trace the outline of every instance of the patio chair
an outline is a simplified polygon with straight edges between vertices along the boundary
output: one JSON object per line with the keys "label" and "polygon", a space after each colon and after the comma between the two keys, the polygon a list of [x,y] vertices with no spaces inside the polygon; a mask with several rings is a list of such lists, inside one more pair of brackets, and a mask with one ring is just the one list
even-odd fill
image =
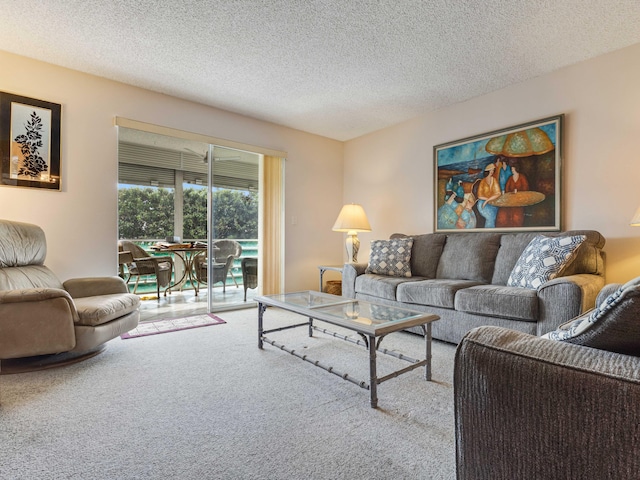
{"label": "patio chair", "polygon": [[243,281],[244,293],[244,300],[246,303],[247,295],[247,289],[251,288],[252,289],[256,288],[258,283],[258,259],[256,258],[246,257],[241,260],[241,268]]}
{"label": "patio chair", "polygon": [[[212,266],[213,270],[213,274],[211,284],[222,282],[223,286],[223,292],[226,292],[226,280],[231,272],[231,277],[237,288],[240,288],[235,278],[232,274],[232,269],[234,260],[242,255],[242,247],[236,240],[217,240],[212,243],[215,248],[215,259]],[[196,276],[199,282],[203,283],[207,283],[209,279],[207,268],[207,259],[203,257],[201,260],[197,261],[196,269]]]}
{"label": "patio chair", "polygon": [[173,270],[174,266],[172,256],[152,256],[139,246],[130,241],[124,240],[118,241],[118,248],[119,252],[129,252],[132,256],[124,255],[118,255],[127,267],[128,273],[126,280],[127,284],[132,277],[136,277],[133,293],[137,292],[140,276],[145,275],[155,275],[158,299],[160,297],[160,287],[166,287],[164,293],[165,297],[168,288],[171,284]]}

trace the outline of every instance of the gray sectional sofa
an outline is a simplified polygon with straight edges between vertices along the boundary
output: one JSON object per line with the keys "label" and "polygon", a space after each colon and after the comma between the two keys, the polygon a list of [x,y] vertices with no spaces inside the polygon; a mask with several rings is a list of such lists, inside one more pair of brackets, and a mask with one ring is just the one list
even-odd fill
{"label": "gray sectional sofa", "polygon": [[[507,286],[508,280],[523,251],[540,232],[509,233],[477,232],[436,233],[411,236],[413,240],[410,255],[411,277],[405,277],[366,273],[368,264],[344,264],[342,291],[343,296],[391,305],[402,306],[439,315],[440,320],[432,324],[433,338],[458,344],[466,333],[476,327],[487,325],[507,328],[538,336],[555,329],[561,324],[593,307],[598,293],[604,285],[604,237],[598,232],[589,229],[563,232],[543,232],[544,237],[585,235],[585,240],[577,249],[573,258],[557,276],[537,288],[523,288],[516,286]],[[394,234],[391,238],[407,238],[406,234]]]}

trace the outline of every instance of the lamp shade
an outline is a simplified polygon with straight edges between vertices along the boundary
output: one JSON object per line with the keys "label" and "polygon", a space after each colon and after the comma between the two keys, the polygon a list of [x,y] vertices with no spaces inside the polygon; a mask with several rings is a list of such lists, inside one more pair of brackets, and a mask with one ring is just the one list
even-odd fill
{"label": "lamp shade", "polygon": [[640,208],[639,206],[635,213],[630,222],[630,225],[633,226],[640,226]]}
{"label": "lamp shade", "polygon": [[367,232],[371,231],[371,228],[365,212],[362,206],[358,204],[345,204],[342,208],[332,230],[342,232]]}

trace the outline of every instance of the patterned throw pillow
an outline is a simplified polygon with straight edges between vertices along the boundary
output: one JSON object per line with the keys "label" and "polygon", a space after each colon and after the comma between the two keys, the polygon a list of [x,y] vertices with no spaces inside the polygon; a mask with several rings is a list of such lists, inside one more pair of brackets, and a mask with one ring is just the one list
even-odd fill
{"label": "patterned throw pillow", "polygon": [[397,238],[389,240],[375,240],[371,242],[371,251],[368,265],[365,273],[369,273],[392,276],[403,277],[411,277],[411,252],[413,244],[413,238]]}
{"label": "patterned throw pillow", "polygon": [[594,324],[596,320],[596,316],[598,313],[598,309],[590,309],[584,313],[561,325],[555,330],[542,335],[542,338],[559,341],[566,340],[584,332],[587,328]]}
{"label": "patterned throw pillow", "polygon": [[546,282],[558,276],[562,270],[571,262],[577,249],[586,239],[585,235],[550,237],[539,235],[534,237],[522,253],[515,265],[508,280],[507,285],[516,287],[538,289]]}
{"label": "patterned throw pillow", "polygon": [[574,338],[585,332],[593,327],[600,321],[610,316],[615,315],[619,316],[626,315],[632,315],[635,320],[637,314],[636,310],[624,312],[619,309],[624,309],[623,304],[624,300],[640,295],[640,276],[621,286],[613,293],[607,297],[595,308],[590,310],[570,321],[560,326],[557,330],[546,333],[541,337],[553,340],[562,341]]}

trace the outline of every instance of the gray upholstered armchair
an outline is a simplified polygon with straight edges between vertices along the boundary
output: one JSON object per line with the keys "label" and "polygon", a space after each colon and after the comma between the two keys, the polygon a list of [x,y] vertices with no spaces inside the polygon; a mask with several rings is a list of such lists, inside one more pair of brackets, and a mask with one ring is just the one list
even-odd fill
{"label": "gray upholstered armchair", "polygon": [[464,337],[456,352],[454,382],[457,478],[461,480],[498,479],[640,479],[640,331],[640,277],[622,286],[612,285],[605,287],[599,296],[596,309],[562,326],[547,339],[504,328],[487,326],[474,329]]}
{"label": "gray upholstered armchair", "polygon": [[136,327],[139,320],[139,297],[129,294],[125,282],[118,276],[71,279],[62,283],[44,263],[46,255],[46,241],[44,231],[36,225],[4,220],[0,220],[0,360],[72,352],[80,354],[95,350],[106,342]]}

